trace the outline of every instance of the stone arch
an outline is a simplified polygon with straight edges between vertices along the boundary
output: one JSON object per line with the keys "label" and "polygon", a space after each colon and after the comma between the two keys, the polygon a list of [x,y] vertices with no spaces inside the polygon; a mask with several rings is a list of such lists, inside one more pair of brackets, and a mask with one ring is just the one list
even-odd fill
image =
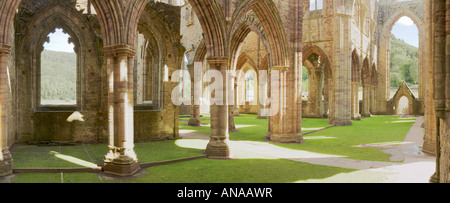
{"label": "stone arch", "polygon": [[[233,35],[231,36],[230,45],[230,54],[232,62],[234,62],[236,55],[239,55],[244,41],[245,41],[251,32],[254,32],[261,40],[264,46],[265,50],[267,50],[269,57],[270,55],[270,50],[265,36],[262,29],[259,21],[255,15],[254,12],[250,11],[249,14],[253,17],[248,17],[247,15],[242,18],[238,27],[237,30],[233,31]],[[256,23],[254,22],[257,21]],[[254,25],[257,24],[259,25]]]}
{"label": "stone arch", "polygon": [[268,55],[265,55],[260,64],[260,70],[268,70],[269,68],[269,59]]}
{"label": "stone arch", "polygon": [[203,62],[207,54],[206,43],[205,45],[205,40],[203,39],[198,46],[196,50],[194,58],[194,62]]}
{"label": "stone arch", "polygon": [[[303,47],[303,52],[302,56],[303,66],[307,68],[308,73],[309,77],[309,86],[308,101],[303,103],[302,111],[304,117],[325,117],[332,113],[334,106],[328,106],[330,97],[329,95],[332,94],[333,89],[332,86],[333,81],[331,63],[327,54],[321,48],[316,45],[308,44]],[[313,64],[314,61],[310,60],[319,60],[321,64]],[[318,65],[323,69],[318,72],[316,65]],[[330,113],[328,113],[328,109],[330,109]],[[320,72],[320,75],[316,74]]]}
{"label": "stone arch", "polygon": [[[414,5],[419,3],[419,0],[414,2],[411,2],[398,9],[393,9],[382,16],[383,18],[379,20],[382,24],[378,25],[378,61],[377,65],[378,73],[378,98],[380,104],[387,101],[391,98],[390,91],[390,42],[392,29],[396,22],[402,17],[407,17],[411,19],[417,27],[419,34],[418,38],[419,42],[419,100],[425,96],[426,87],[425,86],[425,75],[423,70],[426,66],[425,53],[426,55],[425,44],[425,25],[423,20],[423,16],[419,13],[420,9],[414,9]],[[388,109],[385,110],[385,105],[380,105],[380,111],[387,113]],[[389,7],[390,5],[385,6]]]}
{"label": "stone arch", "polygon": [[2,0],[0,3],[0,23],[1,27],[0,32],[0,44],[11,45],[12,41],[11,31],[13,26],[16,10],[17,10],[21,2],[21,0]]}
{"label": "stone arch", "polygon": [[370,84],[373,86],[377,86],[378,84],[378,72],[377,67],[375,63],[374,62],[371,69],[370,80]]}
{"label": "stone arch", "polygon": [[406,82],[403,82],[403,83],[392,99],[391,101],[393,105],[393,109],[394,115],[398,115],[401,113],[399,112],[398,112],[400,104],[399,105],[401,98],[406,97],[408,100],[408,111],[410,115],[414,115],[415,113],[414,109],[416,108],[415,105],[416,98],[408,86],[407,86]]}
{"label": "stone arch", "polygon": [[[266,40],[269,56],[269,62],[270,66],[288,66],[289,56],[289,49],[285,32],[280,16],[278,14],[278,10],[272,1],[246,0],[239,5],[239,6],[236,10],[231,23],[231,28],[232,34],[230,39],[244,39],[245,37],[252,29],[262,36]],[[253,23],[242,23],[241,20],[251,11],[255,15]],[[255,21],[258,21],[255,26]],[[232,49],[229,51],[236,51]]]}
{"label": "stone arch", "polygon": [[323,49],[319,47],[316,45],[311,44],[307,44],[307,45],[303,47],[303,51],[302,55],[303,59],[302,58],[303,62],[306,61],[309,56],[313,53],[314,53],[320,56],[321,61],[325,64],[329,73],[332,74],[331,63],[331,62],[328,56],[323,50]]}
{"label": "stone arch", "polygon": [[147,3],[147,0],[126,1],[114,0],[93,0],[92,4],[96,10],[104,38],[104,43],[105,47],[124,44],[128,45],[133,47],[135,43],[135,34],[137,30],[138,24],[138,20]]}
{"label": "stone arch", "polygon": [[365,58],[362,65],[361,72],[361,81],[363,85],[369,85],[371,82],[371,73],[369,65],[369,59],[367,58]]}
{"label": "stone arch", "polygon": [[352,52],[352,60],[351,64],[352,70],[352,82],[360,82],[361,78],[361,70],[360,57],[356,49]]}
{"label": "stone arch", "polygon": [[251,67],[257,71],[257,67],[254,61],[251,57],[244,53],[240,55],[237,62],[236,67],[236,71],[241,70],[245,63],[248,63]]}
{"label": "stone arch", "polygon": [[221,8],[215,0],[206,1],[200,0],[189,0],[189,4],[190,3],[198,18],[202,28],[203,29],[205,44],[207,51],[207,58],[213,58],[228,57],[227,50],[226,42],[225,25],[225,17]]}

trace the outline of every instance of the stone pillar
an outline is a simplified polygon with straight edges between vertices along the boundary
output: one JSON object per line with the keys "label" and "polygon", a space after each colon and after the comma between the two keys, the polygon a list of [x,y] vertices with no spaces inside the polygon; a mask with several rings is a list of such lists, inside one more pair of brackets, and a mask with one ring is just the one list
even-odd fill
{"label": "stone pillar", "polygon": [[220,71],[223,77],[223,89],[219,89],[215,91],[215,94],[223,94],[223,104],[211,104],[210,110],[211,122],[211,135],[210,140],[207,146],[206,153],[208,158],[217,159],[228,159],[230,155],[229,144],[229,132],[228,119],[227,88],[227,70],[228,58],[209,58],[208,62],[210,66],[210,70],[216,70]]}
{"label": "stone pillar", "polygon": [[360,110],[359,93],[359,82],[352,82],[351,92],[352,94],[352,120],[361,120]]}
{"label": "stone pillar", "polygon": [[425,37],[426,41],[425,46],[426,52],[425,57],[425,63],[424,68],[426,72],[426,78],[425,82],[426,86],[425,107],[425,132],[423,148],[424,152],[432,154],[436,154],[437,128],[437,120],[435,110],[435,103],[434,98],[435,90],[434,81],[435,83],[434,72],[434,66],[433,53],[432,53],[434,41],[432,30],[434,24],[433,21],[433,12],[431,4],[431,1],[424,1],[425,15],[425,24],[426,28]]}
{"label": "stone pillar", "polygon": [[201,125],[200,114],[200,98],[202,94],[201,92],[202,90],[202,63],[200,62],[196,62],[194,63],[193,72],[192,70],[191,72],[191,100],[190,115],[190,119],[188,123],[189,126],[199,127]]}
{"label": "stone pillar", "polygon": [[233,114],[235,117],[238,116],[240,116],[239,110],[238,93],[239,92],[238,89],[238,82],[236,77],[234,84],[234,99]]}
{"label": "stone pillar", "polygon": [[236,74],[232,72],[228,72],[227,76],[227,88],[230,87],[228,88],[230,89],[226,89],[231,91],[226,94],[228,98],[227,99],[229,105],[228,106],[228,122],[229,132],[235,132],[237,131],[234,118],[234,112],[235,104],[232,103],[235,101],[235,97],[234,99],[236,89],[234,89],[235,85],[234,87],[235,82]]}
{"label": "stone pillar", "polygon": [[10,52],[10,45],[4,45],[0,44],[0,177],[12,174],[13,160],[11,154],[9,150],[8,141],[8,114],[7,116],[9,99],[8,78],[8,65],[7,59]]}
{"label": "stone pillar", "polygon": [[323,87],[324,75],[323,70],[324,72],[323,64],[321,64],[316,68],[317,84],[317,102],[318,118],[320,118],[324,117],[325,111],[323,100]]}
{"label": "stone pillar", "polygon": [[135,50],[128,45],[119,45],[113,46],[105,47],[106,66],[108,75],[108,110],[109,151],[104,160],[104,164],[103,168],[106,173],[122,176],[126,176],[133,175],[140,168],[136,154],[134,150],[134,141],[133,116],[134,112],[133,93],[133,57],[135,54]]}
{"label": "stone pillar", "polygon": [[351,80],[352,73],[351,72],[352,53],[351,44],[351,24],[352,14],[335,14],[333,26],[334,26],[333,30],[333,52],[334,56],[333,62],[334,84],[335,82],[334,90],[335,126],[345,126],[352,125],[351,116],[352,111],[351,102],[352,87]]}
{"label": "stone pillar", "polygon": [[370,88],[371,90],[370,85],[366,84],[364,84],[363,87],[363,101],[362,116],[365,117],[371,117],[370,108],[371,93]]}
{"label": "stone pillar", "polygon": [[335,99],[335,84],[333,78],[329,77],[328,82],[329,86],[328,84],[329,91],[328,89],[328,105],[329,113],[328,118],[329,116],[328,123],[328,124],[333,125],[335,125],[336,118],[335,117],[335,108],[336,106],[334,101]]}
{"label": "stone pillar", "polygon": [[[301,73],[300,76],[300,80],[297,79],[298,75],[294,72],[299,71],[297,66],[294,70],[289,70],[288,67],[271,67],[271,74],[279,73],[279,81],[272,81],[272,85],[275,83],[279,84],[277,90],[275,87],[271,86],[271,98],[278,96],[279,100],[277,105],[278,114],[274,115],[272,111],[269,120],[269,130],[268,137],[272,142],[291,143],[303,143],[304,141],[301,131],[301,112],[299,115],[299,110],[301,111],[301,91],[300,95],[296,95],[297,89],[302,87],[296,83],[301,80]],[[271,105],[274,105],[273,100]]]}
{"label": "stone pillar", "polygon": [[257,119],[265,119],[269,118],[266,116],[268,115],[266,109],[266,101],[268,89],[268,77],[259,77],[258,82],[258,97],[256,98],[258,101],[259,106],[258,107],[258,112]]}
{"label": "stone pillar", "polygon": [[376,102],[377,100],[376,101],[377,86],[375,85],[373,85],[369,88],[371,88],[371,93],[370,91],[371,97],[370,108],[370,112],[374,115],[376,115],[378,113],[377,108]]}

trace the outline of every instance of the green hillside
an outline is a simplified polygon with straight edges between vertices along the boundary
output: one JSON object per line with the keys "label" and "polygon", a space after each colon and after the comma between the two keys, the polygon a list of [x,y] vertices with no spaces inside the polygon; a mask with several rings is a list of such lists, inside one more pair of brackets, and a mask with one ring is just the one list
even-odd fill
{"label": "green hillside", "polygon": [[408,85],[413,86],[418,85],[419,53],[418,48],[408,44],[402,40],[398,39],[393,35],[391,35],[391,74],[390,78],[392,87],[399,87],[404,80]]}
{"label": "green hillside", "polygon": [[43,103],[70,103],[76,100],[76,83],[77,79],[76,62],[76,54],[74,53],[59,52],[44,50],[41,55],[41,99]]}

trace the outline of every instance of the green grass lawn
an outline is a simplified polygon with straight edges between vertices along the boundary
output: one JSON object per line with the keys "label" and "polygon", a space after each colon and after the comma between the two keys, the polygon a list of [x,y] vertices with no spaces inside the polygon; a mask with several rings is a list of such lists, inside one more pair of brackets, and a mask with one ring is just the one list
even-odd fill
{"label": "green grass lawn", "polygon": [[[94,167],[101,163],[108,150],[107,144],[92,144],[94,145],[76,146],[66,146],[62,147],[54,146],[30,146],[26,145],[22,146],[17,146],[11,151],[14,159],[14,168],[71,168]],[[204,146],[193,148],[182,147],[176,143],[181,141],[171,140],[169,141],[164,141],[140,143],[135,143],[135,150],[141,163],[157,162],[183,158],[198,156],[202,155],[203,149],[198,148],[206,148],[206,144],[201,142]]]}
{"label": "green grass lawn", "polygon": [[[16,174],[12,181],[16,183],[104,183],[113,182],[138,183],[142,182],[155,183],[267,183],[304,182],[319,182],[324,179],[332,181],[345,182],[342,178],[347,178],[353,174],[363,177],[367,176],[367,182],[375,182],[383,179],[384,175],[379,173],[367,175],[366,172],[341,168],[315,165],[281,159],[257,159],[223,160],[201,159],[190,161],[148,168],[137,178],[113,179],[96,174],[86,173],[28,173]],[[352,159],[374,161],[389,161],[390,155],[384,153],[379,149],[375,149],[356,147],[362,144],[372,144],[399,143],[403,141],[415,120],[414,118],[403,119],[397,116],[376,116],[360,121],[354,121],[352,126],[330,128],[320,131],[305,135],[305,144],[287,144],[271,143],[271,144],[289,149],[300,150],[324,154],[336,155]],[[107,152],[107,144],[97,144],[69,147],[15,146],[12,150],[15,168],[67,168],[90,167],[100,164]],[[141,163],[155,162],[201,155],[207,144],[207,140],[194,140],[179,140],[139,143],[135,143],[135,150]],[[255,115],[242,115],[234,119],[240,132],[230,133],[230,139],[237,141],[250,141],[263,142],[268,130],[268,120],[258,120]],[[329,126],[326,119],[303,119],[302,124],[303,133]],[[183,121],[188,122],[183,118],[180,124],[180,130],[190,130],[207,135],[211,132],[209,126],[197,127],[185,126]],[[209,117],[203,117],[202,123],[209,124]]]}
{"label": "green grass lawn", "polygon": [[415,118],[411,118],[403,119],[398,116],[373,116],[375,117],[362,119],[361,121],[354,121],[352,126],[338,127],[331,128],[304,136],[306,142],[302,144],[275,144],[275,145],[288,148],[326,154],[337,155],[352,159],[371,161],[384,161],[388,162],[391,155],[382,152],[383,149],[367,148],[357,147],[362,144],[383,144],[402,143],[415,121]]}
{"label": "green grass lawn", "polygon": [[144,174],[134,178],[118,178],[114,179],[107,177],[102,177],[97,174],[85,173],[65,173],[62,175],[58,173],[51,174],[47,173],[26,173],[20,174],[12,180],[15,183],[104,183],[291,183],[299,181],[303,181],[329,178],[333,176],[354,172],[356,170],[333,167],[315,165],[279,159],[273,160],[252,159],[242,160],[222,160],[200,159],[199,160],[177,163],[169,165],[153,167],[146,169]]}
{"label": "green grass lawn", "polygon": [[[267,136],[268,128],[268,119],[256,119],[256,115],[242,114],[239,116],[234,118],[235,120],[236,128],[240,131],[230,133],[230,139],[238,141],[251,141],[264,142],[263,138]],[[330,126],[327,119],[304,118],[302,121],[302,132],[305,133],[309,132]],[[210,117],[202,117],[202,122],[206,126],[196,127],[192,127],[186,125],[189,119],[180,119],[180,129],[193,131],[200,134],[210,135],[211,131],[209,125],[208,127]]]}
{"label": "green grass lawn", "polygon": [[[353,126],[335,127],[305,135],[305,143],[301,144],[284,144],[272,143],[275,145],[291,149],[301,150],[325,154],[337,155],[352,159],[371,161],[389,161],[390,155],[382,152],[382,149],[366,148],[356,147],[362,144],[370,144],[399,143],[403,141],[414,123],[416,118],[400,118],[400,116],[374,116],[370,118],[365,118],[360,121],[353,121]],[[255,115],[242,115],[239,117],[235,117],[235,122],[238,128],[239,132],[230,133],[230,139],[238,141],[253,141],[264,142],[263,138],[267,136],[268,128],[268,120],[257,120]],[[327,119],[318,119],[304,118],[302,121],[302,133],[304,133],[330,126]],[[198,128],[181,125],[179,129],[186,129],[195,131],[197,133],[209,135],[211,129],[207,126],[197,127]]]}

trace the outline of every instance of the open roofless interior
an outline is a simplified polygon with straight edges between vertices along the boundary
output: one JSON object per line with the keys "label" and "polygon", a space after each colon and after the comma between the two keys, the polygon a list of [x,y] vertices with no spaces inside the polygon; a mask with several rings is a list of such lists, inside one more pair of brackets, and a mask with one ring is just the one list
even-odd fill
{"label": "open roofless interior", "polygon": [[450,80],[446,77],[450,64],[450,0],[148,0],[0,0],[0,128],[0,182],[9,183],[327,183],[331,182],[384,183],[450,183],[450,105]]}

